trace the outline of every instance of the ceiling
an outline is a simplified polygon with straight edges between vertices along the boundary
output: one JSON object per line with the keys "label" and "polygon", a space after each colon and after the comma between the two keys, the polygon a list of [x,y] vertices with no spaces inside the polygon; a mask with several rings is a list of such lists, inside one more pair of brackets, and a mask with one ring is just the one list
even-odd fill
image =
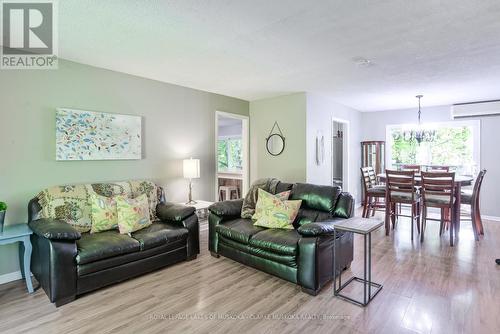
{"label": "ceiling", "polygon": [[[249,100],[253,100],[296,92],[311,92],[329,96],[338,102],[362,111],[415,107],[417,93],[424,94],[423,105],[438,105],[500,98],[500,0],[425,0],[415,1],[393,0],[310,1],[260,0],[243,1],[227,0],[128,1],[124,0],[59,0],[59,49],[61,58],[171,83]],[[364,59],[370,60],[368,64],[362,64]]]}

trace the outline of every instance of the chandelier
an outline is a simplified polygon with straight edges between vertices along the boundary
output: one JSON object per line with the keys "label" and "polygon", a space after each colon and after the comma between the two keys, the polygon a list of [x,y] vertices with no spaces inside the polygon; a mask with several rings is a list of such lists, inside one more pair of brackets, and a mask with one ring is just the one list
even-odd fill
{"label": "chandelier", "polygon": [[405,141],[415,141],[419,144],[422,142],[431,142],[435,140],[436,134],[436,130],[430,130],[422,128],[421,119],[421,99],[424,95],[417,95],[416,97],[418,100],[418,123],[416,129],[407,130],[403,131],[402,135]]}

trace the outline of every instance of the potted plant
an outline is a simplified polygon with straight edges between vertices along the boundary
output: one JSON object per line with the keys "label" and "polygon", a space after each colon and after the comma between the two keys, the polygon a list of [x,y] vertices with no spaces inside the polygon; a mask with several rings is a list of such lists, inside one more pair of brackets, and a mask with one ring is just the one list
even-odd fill
{"label": "potted plant", "polygon": [[0,200],[0,233],[4,232],[3,231],[5,215],[7,208],[7,204],[5,202],[1,202]]}

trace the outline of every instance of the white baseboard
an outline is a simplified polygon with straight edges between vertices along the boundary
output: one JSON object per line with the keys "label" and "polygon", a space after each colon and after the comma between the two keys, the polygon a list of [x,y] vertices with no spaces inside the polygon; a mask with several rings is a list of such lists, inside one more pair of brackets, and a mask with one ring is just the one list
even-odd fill
{"label": "white baseboard", "polygon": [[3,284],[18,280],[22,279],[22,275],[20,270],[18,271],[17,271],[1,275],[0,276],[0,284]]}

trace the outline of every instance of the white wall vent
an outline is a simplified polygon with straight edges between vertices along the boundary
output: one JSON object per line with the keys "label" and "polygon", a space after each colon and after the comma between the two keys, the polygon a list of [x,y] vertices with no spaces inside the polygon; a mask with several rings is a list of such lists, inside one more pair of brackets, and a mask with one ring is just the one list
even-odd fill
{"label": "white wall vent", "polygon": [[482,102],[461,104],[451,105],[451,115],[452,119],[473,118],[488,116],[500,116],[500,101],[492,101],[488,102]]}

